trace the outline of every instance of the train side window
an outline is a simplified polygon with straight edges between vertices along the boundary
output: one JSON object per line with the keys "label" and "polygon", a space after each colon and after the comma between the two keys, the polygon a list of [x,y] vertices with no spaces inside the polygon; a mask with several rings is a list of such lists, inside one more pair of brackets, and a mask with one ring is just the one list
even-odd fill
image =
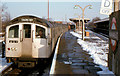
{"label": "train side window", "polygon": [[8,38],[18,38],[19,36],[19,26],[17,24],[16,26],[10,27],[9,32]]}
{"label": "train side window", "polygon": [[36,26],[36,38],[46,38],[45,33],[45,29],[39,26]]}

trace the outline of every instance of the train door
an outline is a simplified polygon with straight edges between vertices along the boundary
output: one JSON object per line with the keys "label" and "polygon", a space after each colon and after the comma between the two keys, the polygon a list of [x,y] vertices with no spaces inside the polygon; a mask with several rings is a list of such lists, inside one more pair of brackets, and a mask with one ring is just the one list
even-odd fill
{"label": "train door", "polygon": [[31,34],[32,30],[31,32],[32,27],[31,29],[31,24],[23,24],[23,27],[22,36],[23,34],[22,39],[22,57],[32,57],[32,32]]}
{"label": "train door", "polygon": [[35,25],[35,31],[34,35],[35,35],[33,43],[33,50],[32,54],[33,52],[32,56],[35,58],[46,58],[47,54],[47,37],[46,39],[47,32],[47,28],[41,25]]}

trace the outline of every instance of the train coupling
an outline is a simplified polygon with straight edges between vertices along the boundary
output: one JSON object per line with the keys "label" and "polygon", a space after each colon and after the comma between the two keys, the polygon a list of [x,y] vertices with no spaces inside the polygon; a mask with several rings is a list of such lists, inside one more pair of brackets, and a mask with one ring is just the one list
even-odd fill
{"label": "train coupling", "polygon": [[37,64],[34,62],[18,62],[18,67],[27,68],[31,68],[35,66]]}

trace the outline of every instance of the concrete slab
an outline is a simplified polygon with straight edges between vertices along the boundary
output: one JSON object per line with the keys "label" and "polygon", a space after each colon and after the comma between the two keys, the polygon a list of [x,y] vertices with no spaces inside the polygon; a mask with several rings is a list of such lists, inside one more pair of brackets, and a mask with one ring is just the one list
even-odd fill
{"label": "concrete slab", "polygon": [[87,63],[74,63],[71,65],[82,66],[87,66]]}
{"label": "concrete slab", "polygon": [[[96,73],[97,69],[93,69],[96,68],[94,66],[96,65],[93,63],[93,59],[90,57],[92,56],[87,53],[89,52],[84,51],[82,47],[77,43],[77,37],[76,37],[71,34],[69,33],[71,32],[67,32],[64,34],[63,35],[60,40],[58,51],[56,63],[54,72],[55,72],[54,74],[58,76],[59,75],[71,75],[75,76],[73,75],[77,76],[75,75],[82,76],[95,76],[90,74],[96,74]],[[94,68],[92,69],[89,68]],[[96,70],[96,71],[92,71],[95,70]],[[86,67],[87,66],[89,67]],[[94,73],[91,73],[92,72]]]}
{"label": "concrete slab", "polygon": [[70,60],[74,63],[82,63],[83,61],[84,60],[79,60],[75,59],[77,60]]}
{"label": "concrete slab", "polygon": [[73,69],[73,73],[76,74],[89,74],[89,72],[87,70],[83,69]]}

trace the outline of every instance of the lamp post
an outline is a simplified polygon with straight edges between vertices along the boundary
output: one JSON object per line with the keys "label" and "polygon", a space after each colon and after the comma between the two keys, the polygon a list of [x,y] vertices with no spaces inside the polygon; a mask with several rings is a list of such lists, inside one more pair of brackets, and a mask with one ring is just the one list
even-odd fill
{"label": "lamp post", "polygon": [[114,12],[119,10],[119,6],[120,6],[119,4],[120,0],[114,0]]}
{"label": "lamp post", "polygon": [[89,7],[91,10],[91,6],[93,5],[88,5],[83,8],[81,6],[77,5],[76,4],[74,8],[77,9],[77,7],[81,8],[82,12],[82,23],[83,21],[82,30],[82,40],[84,40],[85,33],[85,29],[84,20],[84,13],[86,8]]}
{"label": "lamp post", "polygon": [[75,14],[73,15],[77,15],[79,19],[79,25],[78,30],[80,30],[80,19],[81,15]]}
{"label": "lamp post", "polygon": [[49,20],[49,0],[48,1],[48,22]]}
{"label": "lamp post", "polygon": [[[2,4],[0,3],[0,28],[2,28],[2,11],[4,10],[2,9]],[[2,29],[0,29],[0,32],[2,31]],[[1,1],[0,1],[1,2]]]}

